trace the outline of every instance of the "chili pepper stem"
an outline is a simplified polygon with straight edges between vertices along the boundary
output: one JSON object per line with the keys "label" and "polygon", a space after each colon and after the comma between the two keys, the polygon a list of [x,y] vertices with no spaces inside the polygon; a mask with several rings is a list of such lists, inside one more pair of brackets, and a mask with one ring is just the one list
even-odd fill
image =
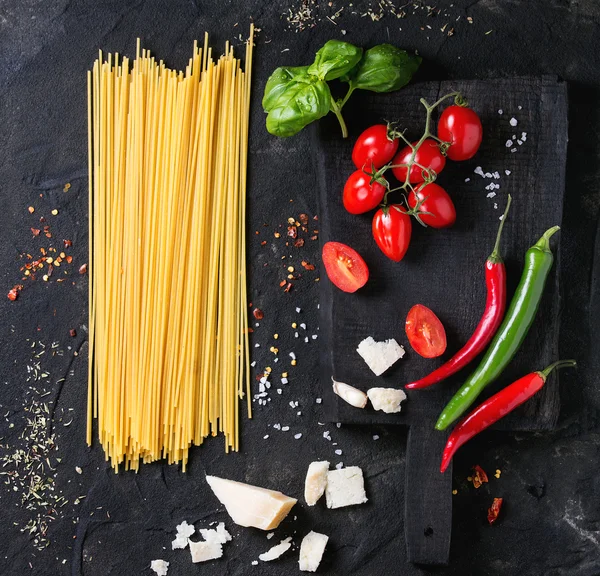
{"label": "chili pepper stem", "polygon": [[546,231],[534,246],[534,247],[539,249],[545,252],[550,252],[550,245],[549,240],[554,234],[560,230],[560,226],[554,226]]}
{"label": "chili pepper stem", "polygon": [[543,370],[537,373],[543,378],[544,382],[550,374],[554,369],[560,369],[566,367],[576,367],[577,365],[575,360],[564,360],[555,362]]}
{"label": "chili pepper stem", "polygon": [[511,196],[509,193],[506,207],[499,226],[495,243],[494,248],[491,254],[488,259],[490,262],[497,263],[502,262],[502,258],[500,252],[500,242],[503,229],[510,207],[512,200]]}

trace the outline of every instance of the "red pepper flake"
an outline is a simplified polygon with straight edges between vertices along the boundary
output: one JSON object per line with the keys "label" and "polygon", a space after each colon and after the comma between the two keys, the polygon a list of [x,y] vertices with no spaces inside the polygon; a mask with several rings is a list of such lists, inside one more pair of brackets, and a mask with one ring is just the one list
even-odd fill
{"label": "red pepper flake", "polygon": [[83,275],[87,273],[87,264],[83,264],[79,269],[79,274]]}
{"label": "red pepper flake", "polygon": [[311,235],[310,239],[313,240],[313,241],[318,239],[318,236],[316,235],[312,236]]}
{"label": "red pepper flake", "polygon": [[301,263],[303,267],[307,270],[315,270],[315,266],[305,261],[302,261]]}
{"label": "red pepper flake", "polygon": [[280,287],[282,287],[286,285],[286,280],[282,280],[279,284]]}
{"label": "red pepper flake", "polygon": [[500,512],[503,502],[503,498],[494,498],[491,507],[488,509],[487,518],[490,525],[494,524],[496,521]]}
{"label": "red pepper flake", "polygon": [[262,241],[261,244],[261,246],[265,246],[267,243],[267,241]]}
{"label": "red pepper flake", "polygon": [[488,479],[487,475],[483,469],[478,465],[473,468],[474,474],[472,478],[473,485],[476,489],[480,487],[483,483],[488,483]]}
{"label": "red pepper flake", "polygon": [[45,217],[41,216],[39,220],[40,222],[41,223],[47,222],[46,221]]}
{"label": "red pepper flake", "polygon": [[66,259],[67,263],[71,264],[73,259],[71,255],[67,256],[66,255]]}
{"label": "red pepper flake", "polygon": [[34,237],[39,236],[40,232],[40,229],[37,229],[32,227],[31,230],[32,233]]}
{"label": "red pepper flake", "polygon": [[253,312],[253,316],[258,320],[262,320],[264,318],[264,314],[262,310],[258,308],[254,308]]}
{"label": "red pepper flake", "polygon": [[293,285],[289,282],[288,282],[284,290],[285,293],[290,292],[291,289]]}
{"label": "red pepper flake", "polygon": [[297,248],[304,246],[305,242],[306,241],[302,238],[298,238],[296,241],[295,239],[294,246]]}
{"label": "red pepper flake", "polygon": [[299,215],[299,219],[302,224],[302,225],[306,226],[308,223],[308,215],[303,213]]}
{"label": "red pepper flake", "polygon": [[9,300],[14,301],[18,298],[19,292],[23,289],[23,285],[16,285],[8,292],[7,296]]}
{"label": "red pepper flake", "polygon": [[292,226],[288,226],[287,230],[287,236],[292,237],[290,238],[295,239],[297,236],[297,227],[294,225],[290,225]]}
{"label": "red pepper flake", "polygon": [[68,248],[72,246],[72,241],[64,238],[63,243],[66,248]]}
{"label": "red pepper flake", "polygon": [[313,220],[318,221],[318,217],[316,214],[313,218]]}
{"label": "red pepper flake", "polygon": [[70,329],[69,333],[71,337],[75,337],[77,334],[76,330],[74,329]]}

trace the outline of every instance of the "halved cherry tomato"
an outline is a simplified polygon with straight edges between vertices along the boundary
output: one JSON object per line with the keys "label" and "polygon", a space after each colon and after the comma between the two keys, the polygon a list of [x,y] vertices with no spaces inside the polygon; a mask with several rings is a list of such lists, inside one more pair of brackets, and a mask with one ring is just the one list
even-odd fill
{"label": "halved cherry tomato", "polygon": [[383,199],[386,189],[384,185],[377,181],[370,184],[371,177],[361,170],[357,170],[349,176],[344,187],[343,198],[343,204],[347,211],[352,214],[361,214],[370,211],[379,205]]}
{"label": "halved cherry tomato", "polygon": [[456,105],[451,105],[442,112],[438,122],[438,136],[441,140],[451,143],[446,153],[448,158],[455,161],[461,161],[469,159],[475,155],[479,148],[481,143],[483,134],[481,120],[475,111],[469,108]]}
{"label": "halved cherry tomato", "polygon": [[447,343],[445,330],[439,318],[428,308],[418,303],[410,309],[406,318],[405,329],[409,342],[414,350],[423,357],[428,358],[432,358],[440,356],[446,349]]}
{"label": "halved cherry tomato", "polygon": [[364,168],[369,170],[373,167],[378,169],[391,161],[398,148],[399,144],[398,140],[389,137],[388,126],[381,124],[371,126],[361,133],[354,145],[352,156],[353,163],[359,170]]}
{"label": "halved cherry tomato", "polygon": [[384,209],[379,209],[375,214],[372,224],[372,233],[377,244],[384,254],[389,258],[397,262],[401,260],[405,255],[410,243],[412,228],[411,217],[406,213],[406,209],[401,205],[397,204],[393,204]]}
{"label": "halved cherry tomato", "polygon": [[423,223],[434,228],[440,229],[452,226],[456,220],[456,211],[453,203],[450,197],[442,187],[435,183],[422,184],[409,194],[408,199],[408,203],[411,208],[415,208],[418,201],[422,201],[420,208],[419,217]]}
{"label": "halved cherry tomato", "polygon": [[366,284],[369,276],[369,271],[367,265],[361,256],[352,248],[342,243],[329,241],[323,246],[322,257],[327,275],[333,284],[345,292],[354,292]]}
{"label": "halved cherry tomato", "polygon": [[[414,162],[432,170],[438,175],[445,167],[446,159],[435,140],[427,138],[420,146],[415,155]],[[400,150],[393,160],[393,165],[402,164],[408,164],[411,158],[413,150],[410,146],[406,146]],[[409,182],[414,183],[423,182],[425,178],[423,173],[423,169],[416,165],[412,165],[410,172]],[[395,177],[403,184],[407,173],[407,167],[396,167],[392,169]],[[413,142],[414,147],[419,142]]]}

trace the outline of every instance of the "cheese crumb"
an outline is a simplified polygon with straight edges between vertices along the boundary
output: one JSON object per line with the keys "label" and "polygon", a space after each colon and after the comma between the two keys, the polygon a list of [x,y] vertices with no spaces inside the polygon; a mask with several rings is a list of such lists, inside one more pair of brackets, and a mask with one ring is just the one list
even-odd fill
{"label": "cheese crumb", "polygon": [[150,568],[159,576],[167,576],[168,568],[170,563],[161,559],[151,561]]}
{"label": "cheese crumb", "polygon": [[189,544],[192,561],[192,563],[198,563],[220,558],[222,557],[223,553],[222,545],[217,541],[212,539],[209,541],[204,541],[194,542],[190,540]]}
{"label": "cheese crumb", "polygon": [[315,461],[310,464],[307,471],[304,494],[306,502],[309,506],[314,506],[323,494],[325,490],[327,482],[327,474],[329,470],[330,461]]}
{"label": "cheese crumb", "polygon": [[360,467],[355,466],[329,471],[327,475],[327,483],[325,491],[327,507],[332,509],[364,503],[368,500],[365,494],[363,473]]}
{"label": "cheese crumb", "polygon": [[291,537],[288,537],[280,542],[280,544],[274,546],[264,553],[259,555],[259,559],[264,562],[268,562],[277,559],[287,551],[291,548]]}
{"label": "cheese crumb", "polygon": [[321,561],[328,540],[328,536],[312,531],[303,538],[300,548],[299,561],[299,571],[316,572]]}
{"label": "cheese crumb", "polygon": [[380,342],[376,342],[371,336],[360,342],[357,351],[376,376],[379,376],[391,367],[396,361],[404,356],[405,352],[404,348],[397,343],[395,339],[391,339]]}
{"label": "cheese crumb", "polygon": [[372,405],[375,410],[380,410],[386,413],[397,413],[401,411],[401,402],[406,399],[406,394],[401,390],[391,388],[375,387],[367,390],[367,395]]}

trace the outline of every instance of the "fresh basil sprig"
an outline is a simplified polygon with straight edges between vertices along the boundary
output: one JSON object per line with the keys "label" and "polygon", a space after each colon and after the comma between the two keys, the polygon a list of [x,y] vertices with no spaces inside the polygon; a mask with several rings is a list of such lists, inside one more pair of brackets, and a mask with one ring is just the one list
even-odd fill
{"label": "fresh basil sprig", "polygon": [[[377,92],[391,92],[399,89],[408,83],[420,65],[421,58],[389,44],[378,45],[366,51],[349,43],[337,40],[329,40],[317,53],[314,61],[310,66],[277,68],[266,83],[262,104],[267,116],[266,123],[267,129],[271,134],[282,137],[292,136],[310,123],[324,116],[330,111],[335,114],[341,125],[343,137],[347,137],[348,133],[341,111],[354,90],[359,89]],[[327,81],[335,79],[348,83],[348,91],[343,99],[335,100],[331,94]]]}

